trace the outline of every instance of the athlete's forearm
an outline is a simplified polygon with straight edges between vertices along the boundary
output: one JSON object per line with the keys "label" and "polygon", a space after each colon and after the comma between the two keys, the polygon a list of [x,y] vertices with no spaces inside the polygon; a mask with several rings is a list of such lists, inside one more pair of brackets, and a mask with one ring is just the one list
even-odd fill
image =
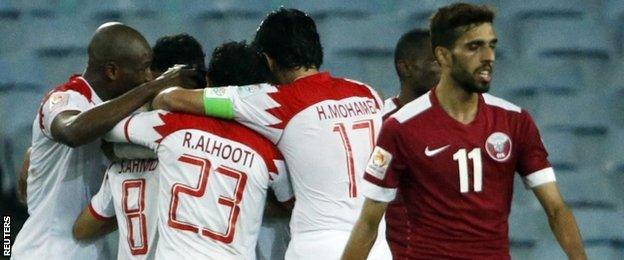
{"label": "athlete's forearm", "polygon": [[120,121],[136,110],[155,96],[165,86],[156,82],[148,82],[126,93],[119,97],[101,104],[89,110],[64,118],[57,117],[53,123],[52,132],[54,139],[71,147],[76,147],[93,141],[100,137],[110,130]]}
{"label": "athlete's forearm", "polygon": [[178,88],[170,88],[161,92],[156,96],[152,102],[152,109],[160,109],[177,112],[182,112],[201,115],[204,115],[203,92],[202,90],[190,90]]}
{"label": "athlete's forearm", "polygon": [[548,213],[548,218],[551,229],[562,248],[566,253],[569,259],[587,259],[579,230],[577,226],[576,221],[571,211],[567,207],[563,206],[558,208],[551,213]]}
{"label": "athlete's forearm", "polygon": [[356,223],[356,224],[353,228],[351,235],[343,253],[342,260],[358,260],[367,258],[371,249],[376,241],[378,226],[371,222],[360,218]]}

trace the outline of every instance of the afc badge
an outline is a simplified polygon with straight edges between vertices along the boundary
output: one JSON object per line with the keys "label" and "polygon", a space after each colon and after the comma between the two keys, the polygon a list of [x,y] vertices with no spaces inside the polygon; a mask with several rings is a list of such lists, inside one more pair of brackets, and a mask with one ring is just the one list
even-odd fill
{"label": "afc badge", "polygon": [[62,107],[68,104],[69,100],[69,94],[68,94],[64,92],[57,92],[52,94],[49,98],[50,110],[52,110],[58,107]]}
{"label": "afc badge", "polygon": [[506,161],[510,157],[512,149],[512,144],[511,140],[507,134],[500,132],[495,132],[488,137],[486,141],[485,146],[487,152],[490,157],[495,160],[501,162]]}
{"label": "afc badge", "polygon": [[366,172],[381,180],[385,179],[386,172],[390,163],[392,159],[392,155],[381,147],[375,147],[366,169]]}

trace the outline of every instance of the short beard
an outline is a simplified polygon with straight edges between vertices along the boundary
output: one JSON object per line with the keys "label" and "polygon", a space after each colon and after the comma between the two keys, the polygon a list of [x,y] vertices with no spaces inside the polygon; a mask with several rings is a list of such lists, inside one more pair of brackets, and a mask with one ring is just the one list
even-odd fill
{"label": "short beard", "polygon": [[463,89],[469,93],[485,93],[489,91],[489,84],[479,84],[474,78],[473,74],[468,72],[462,67],[456,63],[455,63],[451,71],[451,76],[459,85]]}

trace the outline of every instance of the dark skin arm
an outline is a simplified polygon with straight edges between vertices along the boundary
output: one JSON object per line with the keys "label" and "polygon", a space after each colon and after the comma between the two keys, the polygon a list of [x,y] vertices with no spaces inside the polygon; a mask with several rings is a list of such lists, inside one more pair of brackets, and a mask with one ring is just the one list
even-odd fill
{"label": "dark skin arm", "polygon": [[74,239],[81,241],[90,241],[96,239],[105,235],[112,232],[117,229],[117,225],[116,218],[112,218],[104,221],[99,220],[92,215],[88,208],[85,208],[74,224],[72,232]]}
{"label": "dark skin arm", "polygon": [[112,129],[117,123],[144,104],[154,98],[154,96],[167,87],[178,85],[193,87],[193,81],[194,71],[178,67],[168,71],[160,77],[154,81],[145,83],[112,100],[103,103],[93,108],[83,112],[77,111],[65,111],[57,115],[53,121],[51,127],[51,134],[54,140],[72,147],[77,147],[92,142]]}
{"label": "dark skin arm", "polygon": [[18,177],[18,188],[17,190],[18,194],[18,199],[24,204],[26,204],[27,198],[27,185],[28,171],[30,160],[31,148],[29,148],[26,152],[24,158],[23,164]]}
{"label": "dark skin arm", "polygon": [[550,227],[558,242],[567,255],[569,259],[577,259],[582,260],[587,259],[582,240],[576,221],[571,211],[566,205],[555,182],[544,184],[532,189],[544,209],[548,218]]}
{"label": "dark skin arm", "polygon": [[352,260],[367,259],[368,256],[376,240],[378,231],[379,224],[386,210],[388,203],[372,200],[366,197],[360,216],[352,230],[350,237],[342,256],[342,260]]}
{"label": "dark skin arm", "polygon": [[203,93],[203,89],[185,89],[176,87],[174,88],[170,88],[163,91],[156,96],[152,102],[152,109],[161,109],[170,111],[190,113],[193,114],[204,115]]}

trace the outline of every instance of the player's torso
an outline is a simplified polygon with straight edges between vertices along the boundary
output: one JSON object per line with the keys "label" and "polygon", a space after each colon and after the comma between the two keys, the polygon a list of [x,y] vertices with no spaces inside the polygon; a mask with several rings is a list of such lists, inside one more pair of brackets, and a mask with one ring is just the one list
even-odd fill
{"label": "player's torso", "polygon": [[107,171],[112,195],[114,200],[115,213],[117,219],[119,234],[119,259],[153,259],[155,254],[157,238],[157,227],[158,217],[157,213],[158,199],[158,177],[157,173],[158,161],[146,159],[136,159],[134,160],[126,160],[111,165]]}
{"label": "player's torso", "polygon": [[[513,181],[518,157],[517,144],[521,133],[517,132],[516,112],[509,111],[480,102],[478,114],[470,124],[463,124],[449,117],[440,107],[435,105],[401,126],[410,131],[403,131],[400,137],[401,148],[405,158],[409,173],[401,180],[400,189],[412,220],[412,240],[425,240],[430,238],[459,241],[489,240],[494,244],[506,245],[507,233],[507,221],[513,189]],[[411,241],[413,245],[418,242]]]}
{"label": "player's torso", "polygon": [[297,199],[291,223],[293,237],[299,232],[311,231],[338,230],[349,232],[359,213],[363,200],[359,190],[359,182],[362,177],[367,160],[373,147],[381,125],[381,116],[380,105],[372,94],[362,94],[363,86],[355,86],[350,82],[336,78],[331,87],[323,86],[312,86],[307,90],[322,93],[311,102],[308,93],[292,96],[298,103],[307,105],[299,108],[289,121],[277,146],[284,156],[288,165],[295,195]]}
{"label": "player's torso", "polygon": [[258,231],[261,223],[269,179],[266,166],[260,154],[245,144],[227,139],[203,130],[193,129],[186,129],[172,132],[161,142],[158,153],[160,161],[160,203],[159,207],[160,225],[160,235],[157,255],[164,258],[181,257],[225,259],[253,258]]}
{"label": "player's torso", "polygon": [[80,213],[88,204],[91,198],[99,189],[107,163],[99,148],[99,139],[93,142],[77,148],[73,148],[53,141],[43,134],[37,122],[39,117],[37,116],[33,128],[33,138],[27,187],[29,217],[18,237],[14,250],[14,255],[21,256],[23,252],[31,256],[36,255],[36,251],[44,251],[43,255],[48,255],[54,252],[64,252],[63,257],[74,255],[78,258],[96,256],[98,251],[99,242],[94,243],[90,246],[81,247],[73,240],[71,232],[74,221]]}

